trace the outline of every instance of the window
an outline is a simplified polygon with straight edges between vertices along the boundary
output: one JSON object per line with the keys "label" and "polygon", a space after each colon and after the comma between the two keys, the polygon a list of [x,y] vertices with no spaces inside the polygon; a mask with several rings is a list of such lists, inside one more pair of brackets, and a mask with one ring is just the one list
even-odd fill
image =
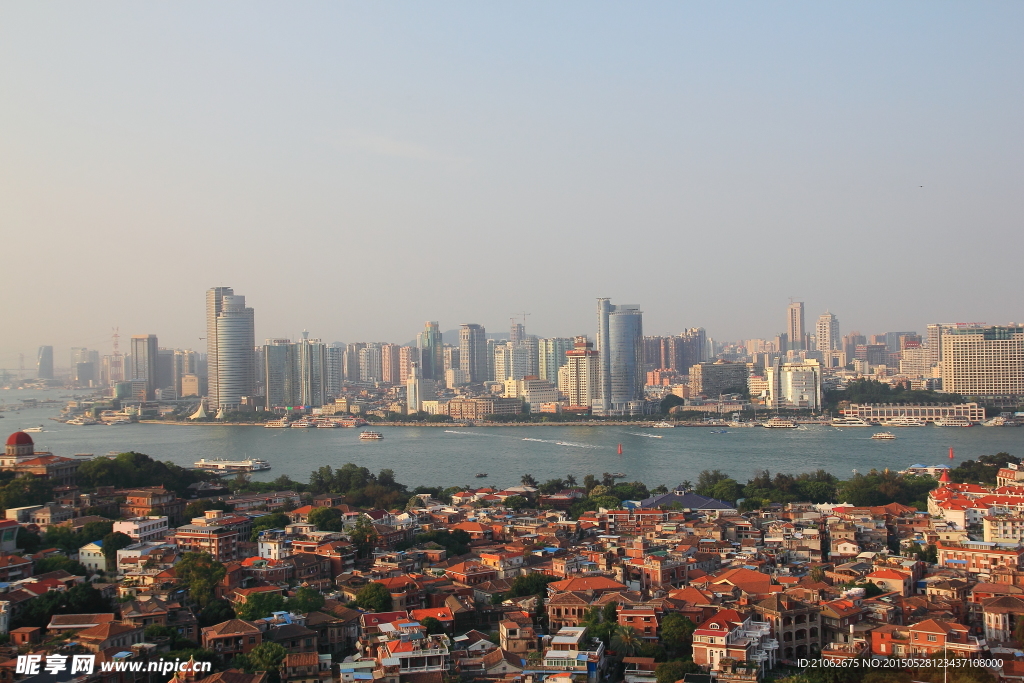
{"label": "window", "polygon": [[249,636],[248,640],[249,644],[255,644],[256,640],[255,636]]}
{"label": "window", "polygon": [[935,634],[928,634],[927,638],[928,642],[936,642],[937,638]]}

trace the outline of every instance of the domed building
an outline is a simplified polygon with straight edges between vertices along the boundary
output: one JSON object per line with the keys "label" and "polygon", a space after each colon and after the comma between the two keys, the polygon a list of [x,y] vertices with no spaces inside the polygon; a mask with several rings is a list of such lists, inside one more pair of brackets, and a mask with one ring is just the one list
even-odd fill
{"label": "domed building", "polygon": [[74,485],[79,462],[75,459],[57,456],[47,452],[36,452],[33,439],[29,434],[19,431],[10,435],[6,441],[5,452],[0,461],[0,470],[16,472],[20,474],[29,474],[46,479],[52,482],[54,486],[67,486]]}

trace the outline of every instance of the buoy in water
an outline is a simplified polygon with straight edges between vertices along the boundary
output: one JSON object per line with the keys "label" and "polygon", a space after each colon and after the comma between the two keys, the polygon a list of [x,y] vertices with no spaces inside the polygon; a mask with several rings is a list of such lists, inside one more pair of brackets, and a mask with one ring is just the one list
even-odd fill
{"label": "buoy in water", "polygon": [[622,444],[620,443],[619,442],[617,451],[620,456],[623,453]]}

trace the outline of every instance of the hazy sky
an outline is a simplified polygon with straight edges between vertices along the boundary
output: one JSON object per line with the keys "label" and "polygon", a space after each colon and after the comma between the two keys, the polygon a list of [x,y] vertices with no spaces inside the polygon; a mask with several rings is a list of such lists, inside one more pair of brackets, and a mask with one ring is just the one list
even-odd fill
{"label": "hazy sky", "polygon": [[513,313],[527,311],[527,331],[547,336],[594,333],[596,296],[643,306],[647,334],[666,334],[701,325],[717,340],[771,336],[782,330],[789,296],[806,300],[808,325],[827,308],[838,315],[843,332],[919,329],[930,321],[1020,321],[1024,199],[1024,2],[660,2],[64,3],[25,1],[0,4],[0,246],[3,256],[1,366],[15,367],[21,351],[32,366],[38,344],[54,344],[60,366],[70,345],[110,351],[109,332],[159,334],[161,345],[204,348],[204,290],[213,285],[232,285],[256,310],[257,337],[296,336],[303,328],[328,341],[409,341],[429,318],[448,330],[466,321],[504,329]]}

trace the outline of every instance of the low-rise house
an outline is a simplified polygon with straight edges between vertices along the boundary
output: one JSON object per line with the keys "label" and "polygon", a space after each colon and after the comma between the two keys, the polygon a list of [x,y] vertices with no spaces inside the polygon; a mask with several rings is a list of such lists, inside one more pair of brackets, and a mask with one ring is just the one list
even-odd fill
{"label": "low-rise house", "polygon": [[99,540],[86,544],[79,549],[79,562],[92,572],[106,571],[106,558],[103,552],[103,541]]}
{"label": "low-rise house", "polygon": [[112,648],[119,648],[123,650],[130,650],[132,646],[144,641],[144,629],[134,626],[112,622],[108,622],[83,630],[76,634],[75,639],[81,646],[90,651],[96,653]]}
{"label": "low-rise house", "polygon": [[75,631],[92,628],[102,624],[115,622],[115,615],[112,613],[96,613],[94,614],[67,614],[53,615],[46,629],[48,633],[58,633],[68,631]]}
{"label": "low-rise house", "polygon": [[247,654],[263,642],[263,632],[253,623],[238,619],[232,619],[201,630],[201,644],[203,648],[211,651],[228,661],[238,654]]}
{"label": "low-rise house", "polygon": [[120,521],[114,521],[113,532],[119,532],[129,536],[137,543],[152,541],[162,541],[169,533],[169,518],[165,516],[149,516],[145,517],[138,517]]}
{"label": "low-rise house", "polygon": [[755,621],[751,615],[742,615],[732,609],[723,609],[695,629],[693,635],[693,662],[712,672],[720,672],[724,667],[731,668],[733,662],[751,663],[757,668],[773,669],[780,654],[785,659],[792,658],[795,654],[792,650],[787,658],[784,650],[780,653],[780,643],[771,635],[771,625],[767,622]]}

